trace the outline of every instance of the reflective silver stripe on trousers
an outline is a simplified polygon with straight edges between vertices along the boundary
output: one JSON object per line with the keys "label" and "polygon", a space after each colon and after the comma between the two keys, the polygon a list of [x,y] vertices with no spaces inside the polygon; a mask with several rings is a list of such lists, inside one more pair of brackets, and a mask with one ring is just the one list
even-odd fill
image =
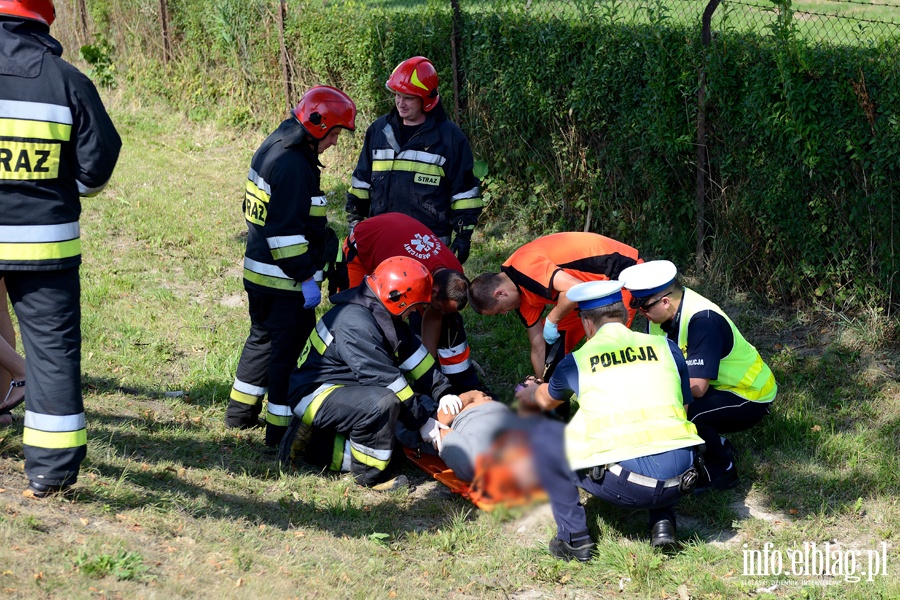
{"label": "reflective silver stripe on trousers", "polygon": [[80,238],[80,227],[78,221],[60,224],[50,225],[6,225],[0,226],[0,243],[44,243],[66,241]]}
{"label": "reflective silver stripe on trousers", "polygon": [[267,391],[267,387],[255,386],[235,378],[234,383],[232,387],[239,392],[254,396],[261,396],[265,395]]}
{"label": "reflective silver stripe on trousers", "polygon": [[280,417],[288,417],[292,415],[292,412],[289,406],[285,405],[274,404],[271,402],[267,402],[267,412],[273,415]]}
{"label": "reflective silver stripe on trousers", "polygon": [[336,385],[334,384],[326,383],[321,385],[311,393],[303,397],[294,409],[293,414],[301,419],[317,395]]}
{"label": "reflective silver stripe on trousers", "polygon": [[73,415],[50,415],[38,413],[26,410],[25,414],[24,427],[31,429],[48,432],[66,432],[77,431],[85,428],[85,412]]}
{"label": "reflective silver stripe on trousers", "polygon": [[350,472],[351,468],[351,456],[350,443],[349,439],[345,441],[343,454],[341,468],[341,472]]}
{"label": "reflective silver stripe on trousers", "polygon": [[350,447],[361,453],[381,461],[389,461],[392,455],[392,449],[382,450],[374,449],[350,440]]}

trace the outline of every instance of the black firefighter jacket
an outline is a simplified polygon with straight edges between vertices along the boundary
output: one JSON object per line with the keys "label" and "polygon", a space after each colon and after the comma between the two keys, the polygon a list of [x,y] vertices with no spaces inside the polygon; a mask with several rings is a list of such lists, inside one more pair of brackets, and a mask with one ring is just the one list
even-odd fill
{"label": "black firefighter jacket", "polygon": [[347,197],[346,211],[351,222],[389,212],[399,212],[412,217],[425,225],[440,237],[449,237],[452,231],[469,239],[483,207],[478,180],[473,173],[473,155],[468,141],[457,125],[447,119],[442,104],[438,103],[418,130],[402,148],[398,143],[401,120],[396,109],[376,120],[368,129]]}
{"label": "black firefighter jacket", "polygon": [[61,58],[62,47],[50,34],[48,25],[29,20],[0,16],[0,270],[53,270],[74,267],[81,263],[80,225],[81,196],[90,196],[100,192],[111,177],[119,155],[121,140],[103,105],[95,87],[87,77]]}
{"label": "black firefighter jacket", "polygon": [[326,198],[320,187],[320,163],[301,124],[292,115],[269,135],[253,156],[246,185],[243,209],[248,228],[248,237],[244,263],[244,283],[246,288],[277,295],[302,294],[301,283],[314,275],[323,268],[323,255],[326,227]]}
{"label": "black firefighter jacket", "polygon": [[299,362],[291,377],[289,399],[292,409],[305,397],[324,385],[354,385],[375,386],[389,389],[395,393],[403,405],[399,419],[402,424],[413,432],[417,431],[438,408],[435,400],[450,392],[450,384],[435,363],[434,359],[405,321],[391,316],[364,284],[353,289],[334,295],[330,299],[334,306],[319,320],[310,336]]}

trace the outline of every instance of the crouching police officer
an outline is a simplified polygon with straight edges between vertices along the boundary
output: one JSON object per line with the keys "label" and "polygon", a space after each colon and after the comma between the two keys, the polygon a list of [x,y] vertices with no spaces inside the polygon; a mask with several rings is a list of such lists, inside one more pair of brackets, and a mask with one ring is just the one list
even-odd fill
{"label": "crouching police officer", "polygon": [[777,393],[777,384],[773,374],[754,346],[745,339],[730,318],[717,305],[679,283],[676,266],[669,261],[657,260],[624,269],[619,278],[632,295],[632,306],[642,311],[649,321],[649,334],[666,337],[680,347],[688,366],[690,387],[693,400],[687,407],[687,414],[706,444],[705,466],[698,489],[729,489],[738,485],[739,481],[732,444],[719,435],[749,429],[769,414],[771,404]]}
{"label": "crouching police officer", "polygon": [[694,465],[697,448],[703,441],[686,417],[683,403],[690,398],[686,364],[678,348],[665,338],[634,332],[625,326],[628,316],[622,300],[621,281],[594,281],[573,286],[566,295],[577,304],[588,341],[582,348],[564,358],[548,383],[530,384],[515,394],[521,411],[551,410],[567,402],[574,392],[580,405],[569,424],[543,419],[532,433],[536,471],[551,503],[559,533],[549,544],[550,553],[558,559],[588,561],[595,546],[588,531],[585,510],[579,502],[579,487],[612,504],[628,508],[649,510],[652,546],[673,546],[676,542],[674,506],[682,495],[691,491],[698,475]]}

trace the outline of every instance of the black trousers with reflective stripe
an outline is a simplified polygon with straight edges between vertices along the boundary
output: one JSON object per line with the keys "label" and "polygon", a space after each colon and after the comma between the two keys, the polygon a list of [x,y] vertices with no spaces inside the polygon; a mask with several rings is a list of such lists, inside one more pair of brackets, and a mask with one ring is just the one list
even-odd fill
{"label": "black trousers with reflective stripe", "polygon": [[360,485],[369,486],[379,483],[383,477],[394,443],[394,431],[401,408],[401,404],[396,394],[383,387],[365,386],[345,386],[335,390],[326,397],[315,412],[312,424],[317,433],[313,438],[320,441],[319,446],[307,448],[308,461],[317,466],[324,467],[331,463],[333,455],[333,436],[320,433],[345,434],[357,451],[351,453],[350,471]]}
{"label": "black trousers with reflective stripe", "polygon": [[[9,295],[19,323],[20,333],[26,356],[26,427],[34,416],[35,429],[39,431],[41,415],[66,416],[76,417],[84,412],[81,384],[81,323],[79,267],[53,271],[0,271],[6,282]],[[25,472],[30,480],[50,485],[71,484],[76,482],[80,465],[86,454],[86,444],[73,442],[74,435],[62,434],[59,442],[47,445],[66,445],[66,447],[46,447],[24,444]],[[43,436],[36,436],[41,440],[48,439]]]}
{"label": "black trousers with reflective stripe", "polygon": [[288,392],[290,374],[295,367],[309,335],[315,325],[315,309],[303,309],[304,299],[302,294],[287,296],[271,295],[247,289],[251,322],[251,329],[243,349],[237,369],[236,377],[245,383],[268,388],[268,403],[282,407],[286,415],[285,422],[275,425],[286,427],[290,420]]}

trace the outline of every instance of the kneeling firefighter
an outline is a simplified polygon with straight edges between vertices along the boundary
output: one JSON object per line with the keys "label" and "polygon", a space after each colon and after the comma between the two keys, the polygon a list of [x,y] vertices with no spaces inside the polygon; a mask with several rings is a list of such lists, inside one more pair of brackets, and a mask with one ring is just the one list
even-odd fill
{"label": "kneeling firefighter", "polygon": [[429,441],[438,434],[439,425],[433,418],[439,408],[455,414],[463,406],[459,397],[449,394],[450,384],[437,367],[434,359],[405,321],[412,312],[424,307],[431,300],[432,276],[422,264],[412,258],[394,257],[383,261],[359,287],[331,296],[333,307],[319,320],[309,338],[298,366],[291,375],[289,397],[293,418],[279,450],[279,458],[284,467],[299,459],[318,467],[351,472],[359,484],[380,490],[393,489],[409,485],[404,475],[388,479],[387,469],[393,454],[395,432],[398,422],[411,432],[419,431]]}

